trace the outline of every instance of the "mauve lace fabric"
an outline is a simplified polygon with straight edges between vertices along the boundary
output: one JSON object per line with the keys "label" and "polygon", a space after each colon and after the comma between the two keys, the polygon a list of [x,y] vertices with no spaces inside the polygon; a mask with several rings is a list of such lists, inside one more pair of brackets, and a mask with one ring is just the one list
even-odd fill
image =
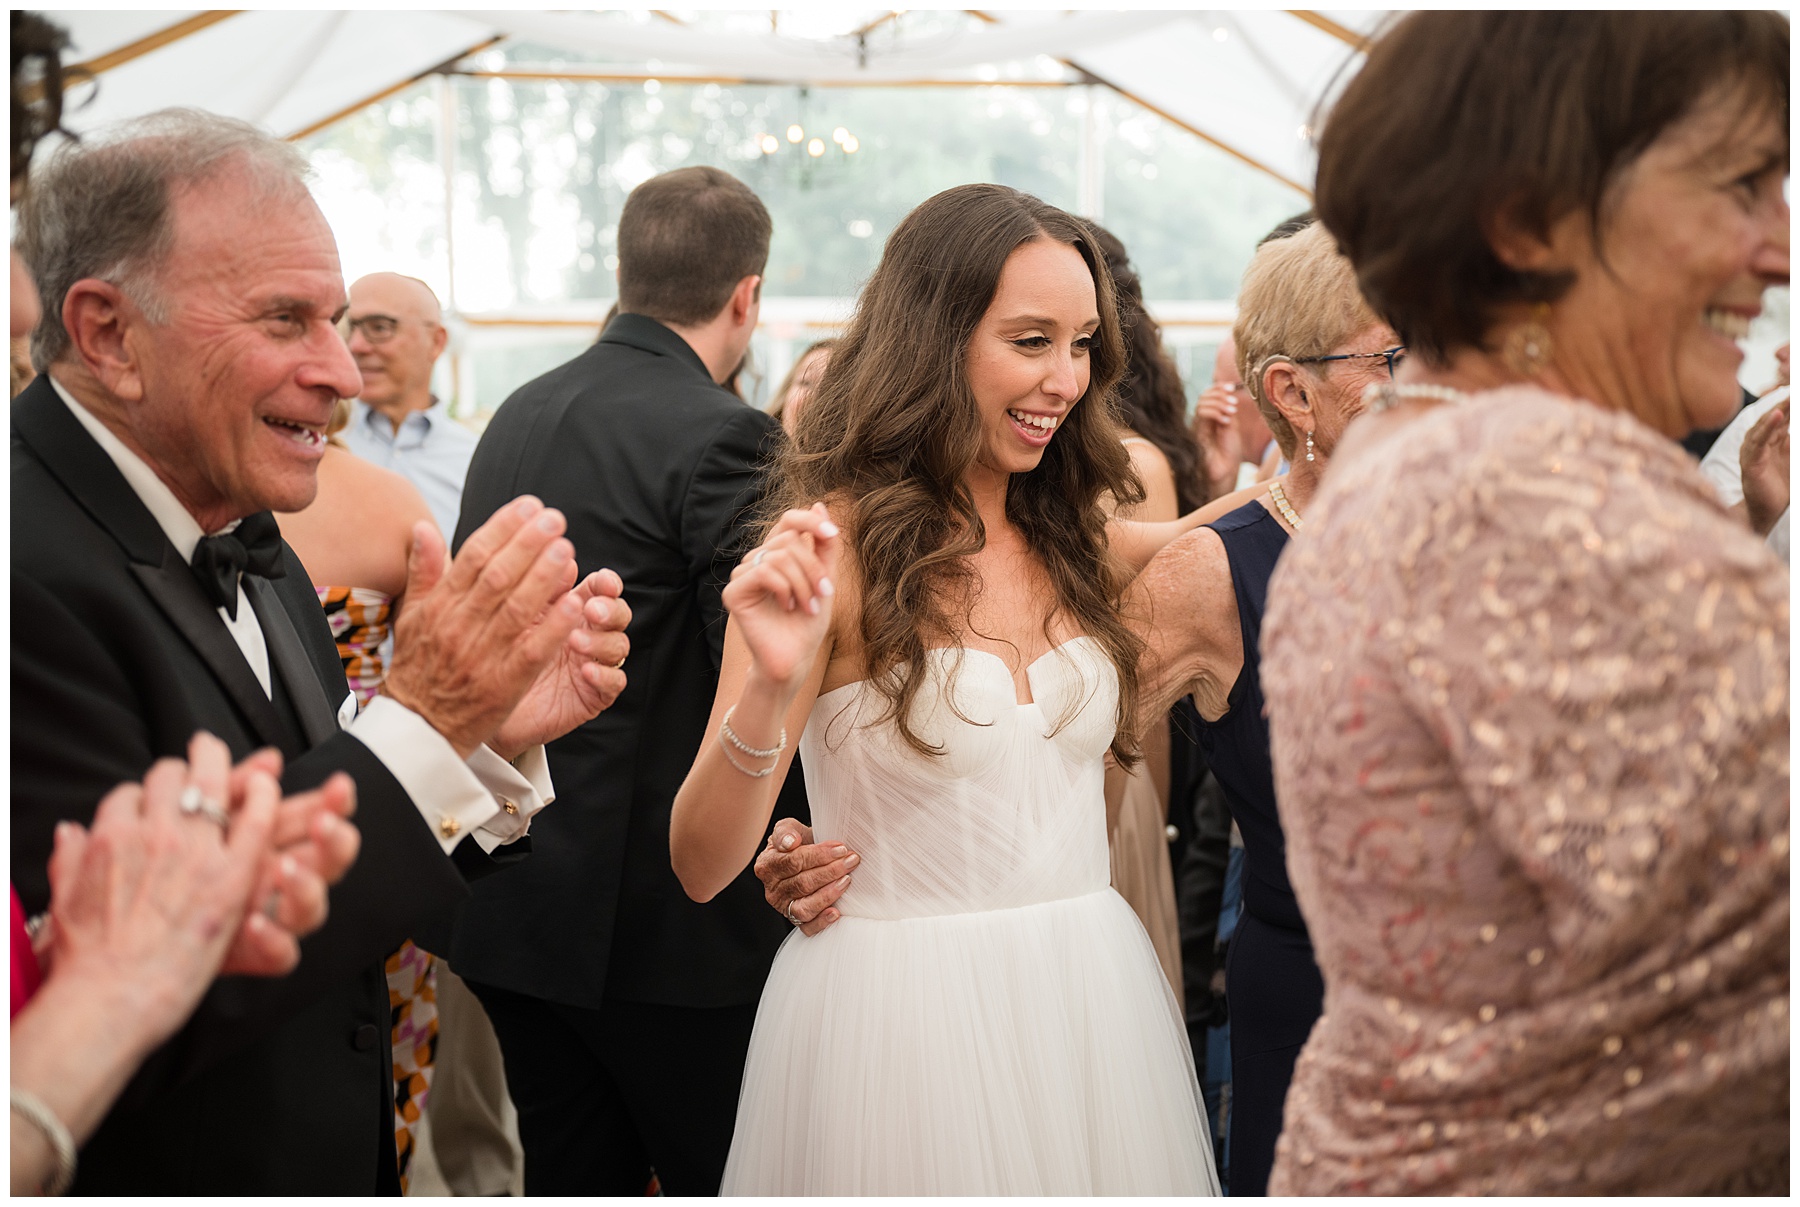
{"label": "mauve lace fabric", "polygon": [[1786,569],[1722,507],[1682,450],[1628,417],[1517,387],[1435,409],[1335,467],[1271,584],[1262,650],[1277,786],[1291,873],[1327,985],[1324,1014],[1299,1058],[1270,1193],[1785,1193],[1788,1187],[1788,998],[1789,598]]}

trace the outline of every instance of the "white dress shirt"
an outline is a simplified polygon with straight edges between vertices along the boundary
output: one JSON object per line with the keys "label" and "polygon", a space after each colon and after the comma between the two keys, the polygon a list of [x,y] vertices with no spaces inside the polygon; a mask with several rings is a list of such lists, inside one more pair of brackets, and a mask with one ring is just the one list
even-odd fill
{"label": "white dress shirt", "polygon": [[[389,697],[378,695],[358,712],[353,692],[338,710],[339,723],[366,746],[403,787],[447,854],[471,832],[487,853],[528,833],[531,816],[555,798],[543,746],[534,747],[512,765],[484,745],[465,761],[458,758],[453,746],[418,714]],[[84,428],[106,452],[185,561],[190,561],[204,531],[155,471],[51,377],[52,386]],[[272,696],[270,664],[264,634],[240,580],[236,619],[222,607],[217,611],[264,690]],[[235,529],[235,520],[220,531]]]}

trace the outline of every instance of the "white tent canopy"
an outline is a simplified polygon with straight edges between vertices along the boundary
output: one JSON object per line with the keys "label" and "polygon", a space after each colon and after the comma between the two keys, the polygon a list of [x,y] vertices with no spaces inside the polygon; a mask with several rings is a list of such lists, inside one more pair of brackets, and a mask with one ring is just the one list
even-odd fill
{"label": "white tent canopy", "polygon": [[[50,16],[72,36],[66,61],[84,66],[94,83],[76,86],[64,124],[78,132],[169,106],[191,106],[245,119],[290,139],[313,134],[434,74],[832,86],[968,85],[1103,86],[1295,191],[1297,203],[1309,197],[1316,164],[1311,129],[1320,99],[1356,69],[1360,47],[1387,15],[1375,10],[936,11],[864,9],[842,5],[793,10],[551,11],[477,10],[334,11],[56,10]],[[776,332],[769,367],[779,375],[802,328],[834,325],[848,305],[848,298],[771,298],[766,320]],[[1161,299],[1153,307],[1174,343],[1214,341],[1235,310],[1228,299]],[[1749,342],[1743,379],[1755,389],[1773,372],[1772,348],[1786,338],[1786,290],[1781,290]],[[463,316],[487,344],[546,338],[522,312]],[[1099,154],[1083,154],[1084,188],[1075,208],[1099,217]],[[577,304],[581,322],[596,322],[604,300]],[[559,63],[521,64],[521,45]],[[416,271],[435,280],[443,273],[421,265]]]}
{"label": "white tent canopy", "polygon": [[1308,129],[1315,102],[1381,16],[1379,12],[1203,11],[1119,11],[947,13],[941,29],[900,37],[893,10],[845,10],[823,13],[651,13],[507,11],[58,11],[54,18],[72,34],[71,59],[91,65],[99,81],[91,101],[71,114],[68,124],[78,131],[166,106],[187,105],[247,119],[286,137],[300,136],[508,38],[562,48],[644,70],[768,83],[1101,82],[1304,193],[1311,182],[1312,152]]}

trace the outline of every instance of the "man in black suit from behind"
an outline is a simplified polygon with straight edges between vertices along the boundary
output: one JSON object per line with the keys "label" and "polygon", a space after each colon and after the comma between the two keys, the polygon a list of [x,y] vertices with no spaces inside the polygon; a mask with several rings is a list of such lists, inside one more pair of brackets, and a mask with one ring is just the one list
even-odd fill
{"label": "man in black suit from behind", "polygon": [[[750,188],[718,169],[695,166],[655,177],[629,195],[617,229],[619,312],[588,352],[518,389],[496,413],[475,454],[466,483],[458,540],[516,492],[529,491],[565,513],[580,564],[618,569],[632,609],[632,688],[613,709],[548,747],[561,797],[533,834],[532,860],[478,885],[461,914],[449,961],[481,997],[496,1028],[519,1115],[527,1194],[642,1194],[653,1169],[669,1194],[715,1194],[720,1185],[756,1003],[787,923],[764,904],[759,883],[747,872],[707,905],[689,900],[670,869],[669,822],[672,801],[708,731],[727,621],[720,594],[745,543],[760,488],[757,468],[779,436],[778,424],[721,387],[749,347],[772,228],[767,212]],[[791,776],[775,815],[805,814],[800,776]]]}
{"label": "man in black suit from behind", "polygon": [[290,146],[238,121],[174,109],[65,145],[32,180],[20,213],[20,246],[44,304],[31,349],[41,375],[12,405],[12,880],[30,913],[48,905],[47,865],[59,820],[90,822],[100,797],[163,757],[180,757],[196,728],[213,732],[241,759],[262,746],[281,751],[289,793],[345,771],[356,781],[361,857],[331,896],[329,921],[302,943],[298,969],[281,979],[220,978],[186,1027],[150,1058],[81,1154],[75,1193],[122,1195],[397,1194],[389,1008],[382,958],[466,897],[465,880],[519,855],[529,819],[553,795],[539,744],[593,715],[623,688],[626,611],[605,576],[577,583],[562,517],[531,499],[508,506],[446,567],[442,539],[421,523],[384,693],[358,713],[312,583],[270,516],[310,504],[335,399],[357,393],[361,380],[335,325],[347,304],[334,238],[305,186],[306,161]]}

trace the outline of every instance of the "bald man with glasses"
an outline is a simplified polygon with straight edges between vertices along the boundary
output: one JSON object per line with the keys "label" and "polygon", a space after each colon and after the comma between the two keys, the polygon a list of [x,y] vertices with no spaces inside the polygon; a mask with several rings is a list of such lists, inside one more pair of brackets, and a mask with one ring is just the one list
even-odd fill
{"label": "bald man with glasses", "polygon": [[344,437],[350,452],[403,475],[420,490],[446,539],[456,530],[464,481],[478,438],[449,417],[448,405],[430,392],[433,366],[446,347],[447,337],[437,297],[422,280],[384,271],[363,277],[351,286],[346,330],[349,348],[364,381]]}
{"label": "bald man with glasses", "polygon": [[[446,404],[430,393],[432,369],[448,342],[438,299],[424,281],[386,271],[361,278],[350,287],[345,330],[349,348],[364,382],[343,435],[350,452],[401,474],[420,490],[446,540],[455,532],[466,475],[478,438],[451,418]],[[498,1042],[478,1000],[445,963],[437,975],[438,1049],[427,1110],[431,1153],[451,1193],[464,1196],[504,1195],[516,1180],[519,1155],[506,1115],[506,1087]]]}

